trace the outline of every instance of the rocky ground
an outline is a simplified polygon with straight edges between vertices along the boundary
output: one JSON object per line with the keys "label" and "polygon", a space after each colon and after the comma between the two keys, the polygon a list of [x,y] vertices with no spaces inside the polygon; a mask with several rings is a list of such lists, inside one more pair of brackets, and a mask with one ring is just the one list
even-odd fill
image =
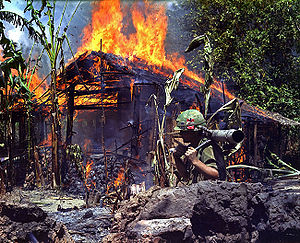
{"label": "rocky ground", "polygon": [[83,199],[75,195],[67,195],[57,191],[45,190],[29,190],[25,191],[17,188],[10,192],[0,199],[0,242],[31,242],[35,243],[40,242],[87,242],[91,243],[96,242],[100,242],[103,237],[109,233],[109,229],[111,222],[112,215],[109,209],[98,207],[85,208],[86,204]]}
{"label": "rocky ground", "polygon": [[121,202],[119,210],[113,215],[109,209],[99,206],[86,208],[84,199],[76,195],[58,193],[57,191],[43,190],[37,190],[25,191],[17,188],[0,199],[0,242],[107,242],[171,242],[271,242],[285,242],[289,243],[300,242],[300,180],[295,180],[273,181],[266,184],[256,183],[235,183],[215,181],[205,181],[189,186],[166,188],[152,187],[148,191],[136,195],[129,200]]}
{"label": "rocky ground", "polygon": [[202,242],[300,242],[300,180],[292,181],[274,181],[266,185],[259,183],[234,183],[215,181],[205,181],[186,187],[166,188],[162,189],[155,187],[143,194],[138,195],[130,201],[123,201],[122,205],[115,215],[111,233],[105,237],[104,242]]}

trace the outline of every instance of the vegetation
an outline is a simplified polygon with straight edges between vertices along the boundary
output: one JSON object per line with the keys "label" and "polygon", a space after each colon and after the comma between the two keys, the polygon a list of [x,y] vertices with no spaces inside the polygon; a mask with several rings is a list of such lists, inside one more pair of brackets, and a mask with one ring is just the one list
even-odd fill
{"label": "vegetation", "polygon": [[[61,33],[62,22],[67,5],[67,1],[66,1],[57,29],[55,23],[55,0],[51,5],[50,1],[46,0],[41,1],[39,8],[33,5],[33,1],[27,0],[27,5],[23,13],[29,12],[31,17],[30,21],[15,13],[1,10],[0,13],[0,19],[12,23],[17,27],[26,28],[28,31],[30,37],[40,42],[43,47],[43,51],[46,51],[48,57],[50,62],[51,74],[51,106],[52,126],[51,124],[52,132],[52,170],[54,175],[53,182],[53,186],[60,185],[61,180],[59,156],[61,144],[60,129],[60,118],[58,106],[58,99],[56,89],[56,75],[59,63],[63,69],[64,67],[64,55],[62,47],[63,42],[67,39],[67,31],[70,23],[79,5],[78,4],[70,20]],[[47,28],[43,24],[41,21],[42,14],[48,17]],[[6,49],[8,45],[4,45],[4,49]],[[3,8],[2,0],[0,6]],[[61,57],[59,60],[59,54]]]}
{"label": "vegetation", "polygon": [[165,143],[164,136],[166,132],[165,122],[166,120],[166,109],[171,103],[173,99],[171,95],[173,90],[177,90],[179,83],[179,79],[184,71],[184,67],[174,72],[172,79],[167,79],[164,87],[165,95],[165,103],[163,106],[163,112],[162,119],[159,118],[159,106],[158,97],[154,94],[151,95],[146,105],[151,105],[152,100],[155,107],[156,116],[155,119],[157,122],[158,132],[158,136],[155,151],[152,162],[152,166],[154,169],[154,183],[162,187],[169,186],[175,186],[175,176],[173,172],[173,165],[169,161],[171,160],[167,158],[167,147]]}
{"label": "vegetation", "polygon": [[[34,94],[29,89],[31,81],[36,70],[39,60],[40,62],[41,54],[38,58],[33,68],[31,66],[31,52],[28,61],[25,61],[21,51],[17,47],[15,43],[14,43],[5,36],[3,23],[0,23],[0,44],[3,49],[3,55],[4,61],[0,62],[0,96],[1,104],[0,102],[1,127],[0,137],[3,143],[3,147],[6,147],[8,158],[8,174],[10,178],[9,181],[14,185],[14,177],[13,160],[15,155],[12,150],[13,134],[13,126],[12,121],[13,111],[18,104],[18,108],[22,107],[26,117],[26,132],[27,154],[28,161],[31,159],[33,151],[32,152],[31,125],[31,114],[32,104],[31,100]],[[0,5],[0,9],[4,6]]]}
{"label": "vegetation", "polygon": [[[206,34],[210,40],[213,48],[212,52],[214,67],[214,76],[225,81],[229,87],[234,89],[239,97],[245,100],[249,103],[271,111],[276,111],[289,118],[300,121],[299,111],[300,107],[300,90],[299,86],[300,74],[300,1],[288,0],[210,0],[179,0],[180,9],[176,10],[182,12],[184,7],[187,13],[182,20],[183,27],[194,37]],[[202,68],[203,50],[199,50],[198,55],[192,55],[190,63],[194,68]]]}

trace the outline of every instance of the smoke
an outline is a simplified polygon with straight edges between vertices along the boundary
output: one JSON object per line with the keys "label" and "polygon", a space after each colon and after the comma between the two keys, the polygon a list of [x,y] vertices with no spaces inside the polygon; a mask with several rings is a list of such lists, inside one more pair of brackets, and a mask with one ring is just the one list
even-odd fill
{"label": "smoke", "polygon": [[[92,7],[90,1],[85,1],[81,3],[74,16],[67,31],[67,35],[70,43],[71,48],[74,54],[81,43],[81,32],[84,27],[89,24],[91,16],[91,11]],[[33,41],[29,36],[28,32],[25,28],[22,30],[4,21],[5,31],[7,37],[11,40],[15,42],[22,51],[24,58],[28,59],[31,48],[35,43],[32,54],[32,58],[37,58],[43,49],[42,45]],[[24,9],[26,8],[26,1],[16,1],[6,2],[5,0],[3,11],[10,11],[16,13],[29,20],[31,17],[29,12],[24,13]],[[65,26],[67,26],[78,3],[78,1],[69,1],[64,15],[62,21],[60,35],[63,33]],[[64,9],[65,1],[57,1],[55,7],[55,30],[57,30]],[[49,59],[44,52],[41,62],[40,69],[38,70],[39,76],[45,76],[49,73],[50,67]],[[69,60],[72,56],[70,49],[66,41],[63,45],[63,49],[65,57],[65,61]],[[40,20],[46,28],[47,39],[50,40],[49,34],[47,30],[47,26],[48,16],[41,16]],[[41,5],[41,1],[34,2],[34,6],[37,10]],[[38,30],[37,26],[33,26]]]}

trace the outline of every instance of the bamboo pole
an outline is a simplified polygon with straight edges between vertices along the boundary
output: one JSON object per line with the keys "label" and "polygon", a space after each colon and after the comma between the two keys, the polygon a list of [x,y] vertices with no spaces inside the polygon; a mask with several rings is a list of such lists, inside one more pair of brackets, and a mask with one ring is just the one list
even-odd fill
{"label": "bamboo pole", "polygon": [[[101,99],[100,103],[101,107],[101,143],[104,156],[105,171],[106,179],[107,182],[108,178],[108,172],[107,157],[105,143],[104,139],[104,135],[105,127],[104,129],[105,121],[105,113],[103,101],[103,91],[101,94]],[[100,69],[101,87],[102,92],[103,90],[104,84],[103,73],[102,75],[103,68],[102,51],[102,38],[100,41],[100,49],[101,53],[100,62]]]}
{"label": "bamboo pole", "polygon": [[66,144],[67,146],[71,144],[72,144],[72,133],[73,127],[74,109],[74,92],[75,86],[70,86],[67,93],[68,104],[67,111],[67,123],[66,140]]}
{"label": "bamboo pole", "polygon": [[[52,179],[52,184],[53,188],[54,188],[60,185],[60,176],[59,155],[59,132],[58,105],[58,100],[56,88],[56,71],[54,67],[51,72],[51,107],[52,105],[51,110],[52,122],[51,126],[52,138],[52,174],[53,178]],[[55,63],[53,65],[55,68]]]}

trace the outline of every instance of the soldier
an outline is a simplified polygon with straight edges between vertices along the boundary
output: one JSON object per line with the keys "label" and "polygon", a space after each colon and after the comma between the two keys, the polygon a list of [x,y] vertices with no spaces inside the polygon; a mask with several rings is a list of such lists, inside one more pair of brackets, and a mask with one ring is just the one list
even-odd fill
{"label": "soldier", "polygon": [[176,149],[175,147],[174,157],[177,169],[177,175],[180,182],[187,185],[193,183],[197,182],[201,180],[210,179],[215,179],[219,178],[219,173],[214,154],[212,146],[209,146],[199,151],[196,151],[195,148],[207,140],[203,137],[202,132],[199,125],[206,126],[206,122],[203,116],[199,111],[194,109],[190,109],[185,111],[180,114],[176,120],[176,126],[174,129],[180,132],[180,135],[184,143],[177,140],[174,141],[178,143]]}

